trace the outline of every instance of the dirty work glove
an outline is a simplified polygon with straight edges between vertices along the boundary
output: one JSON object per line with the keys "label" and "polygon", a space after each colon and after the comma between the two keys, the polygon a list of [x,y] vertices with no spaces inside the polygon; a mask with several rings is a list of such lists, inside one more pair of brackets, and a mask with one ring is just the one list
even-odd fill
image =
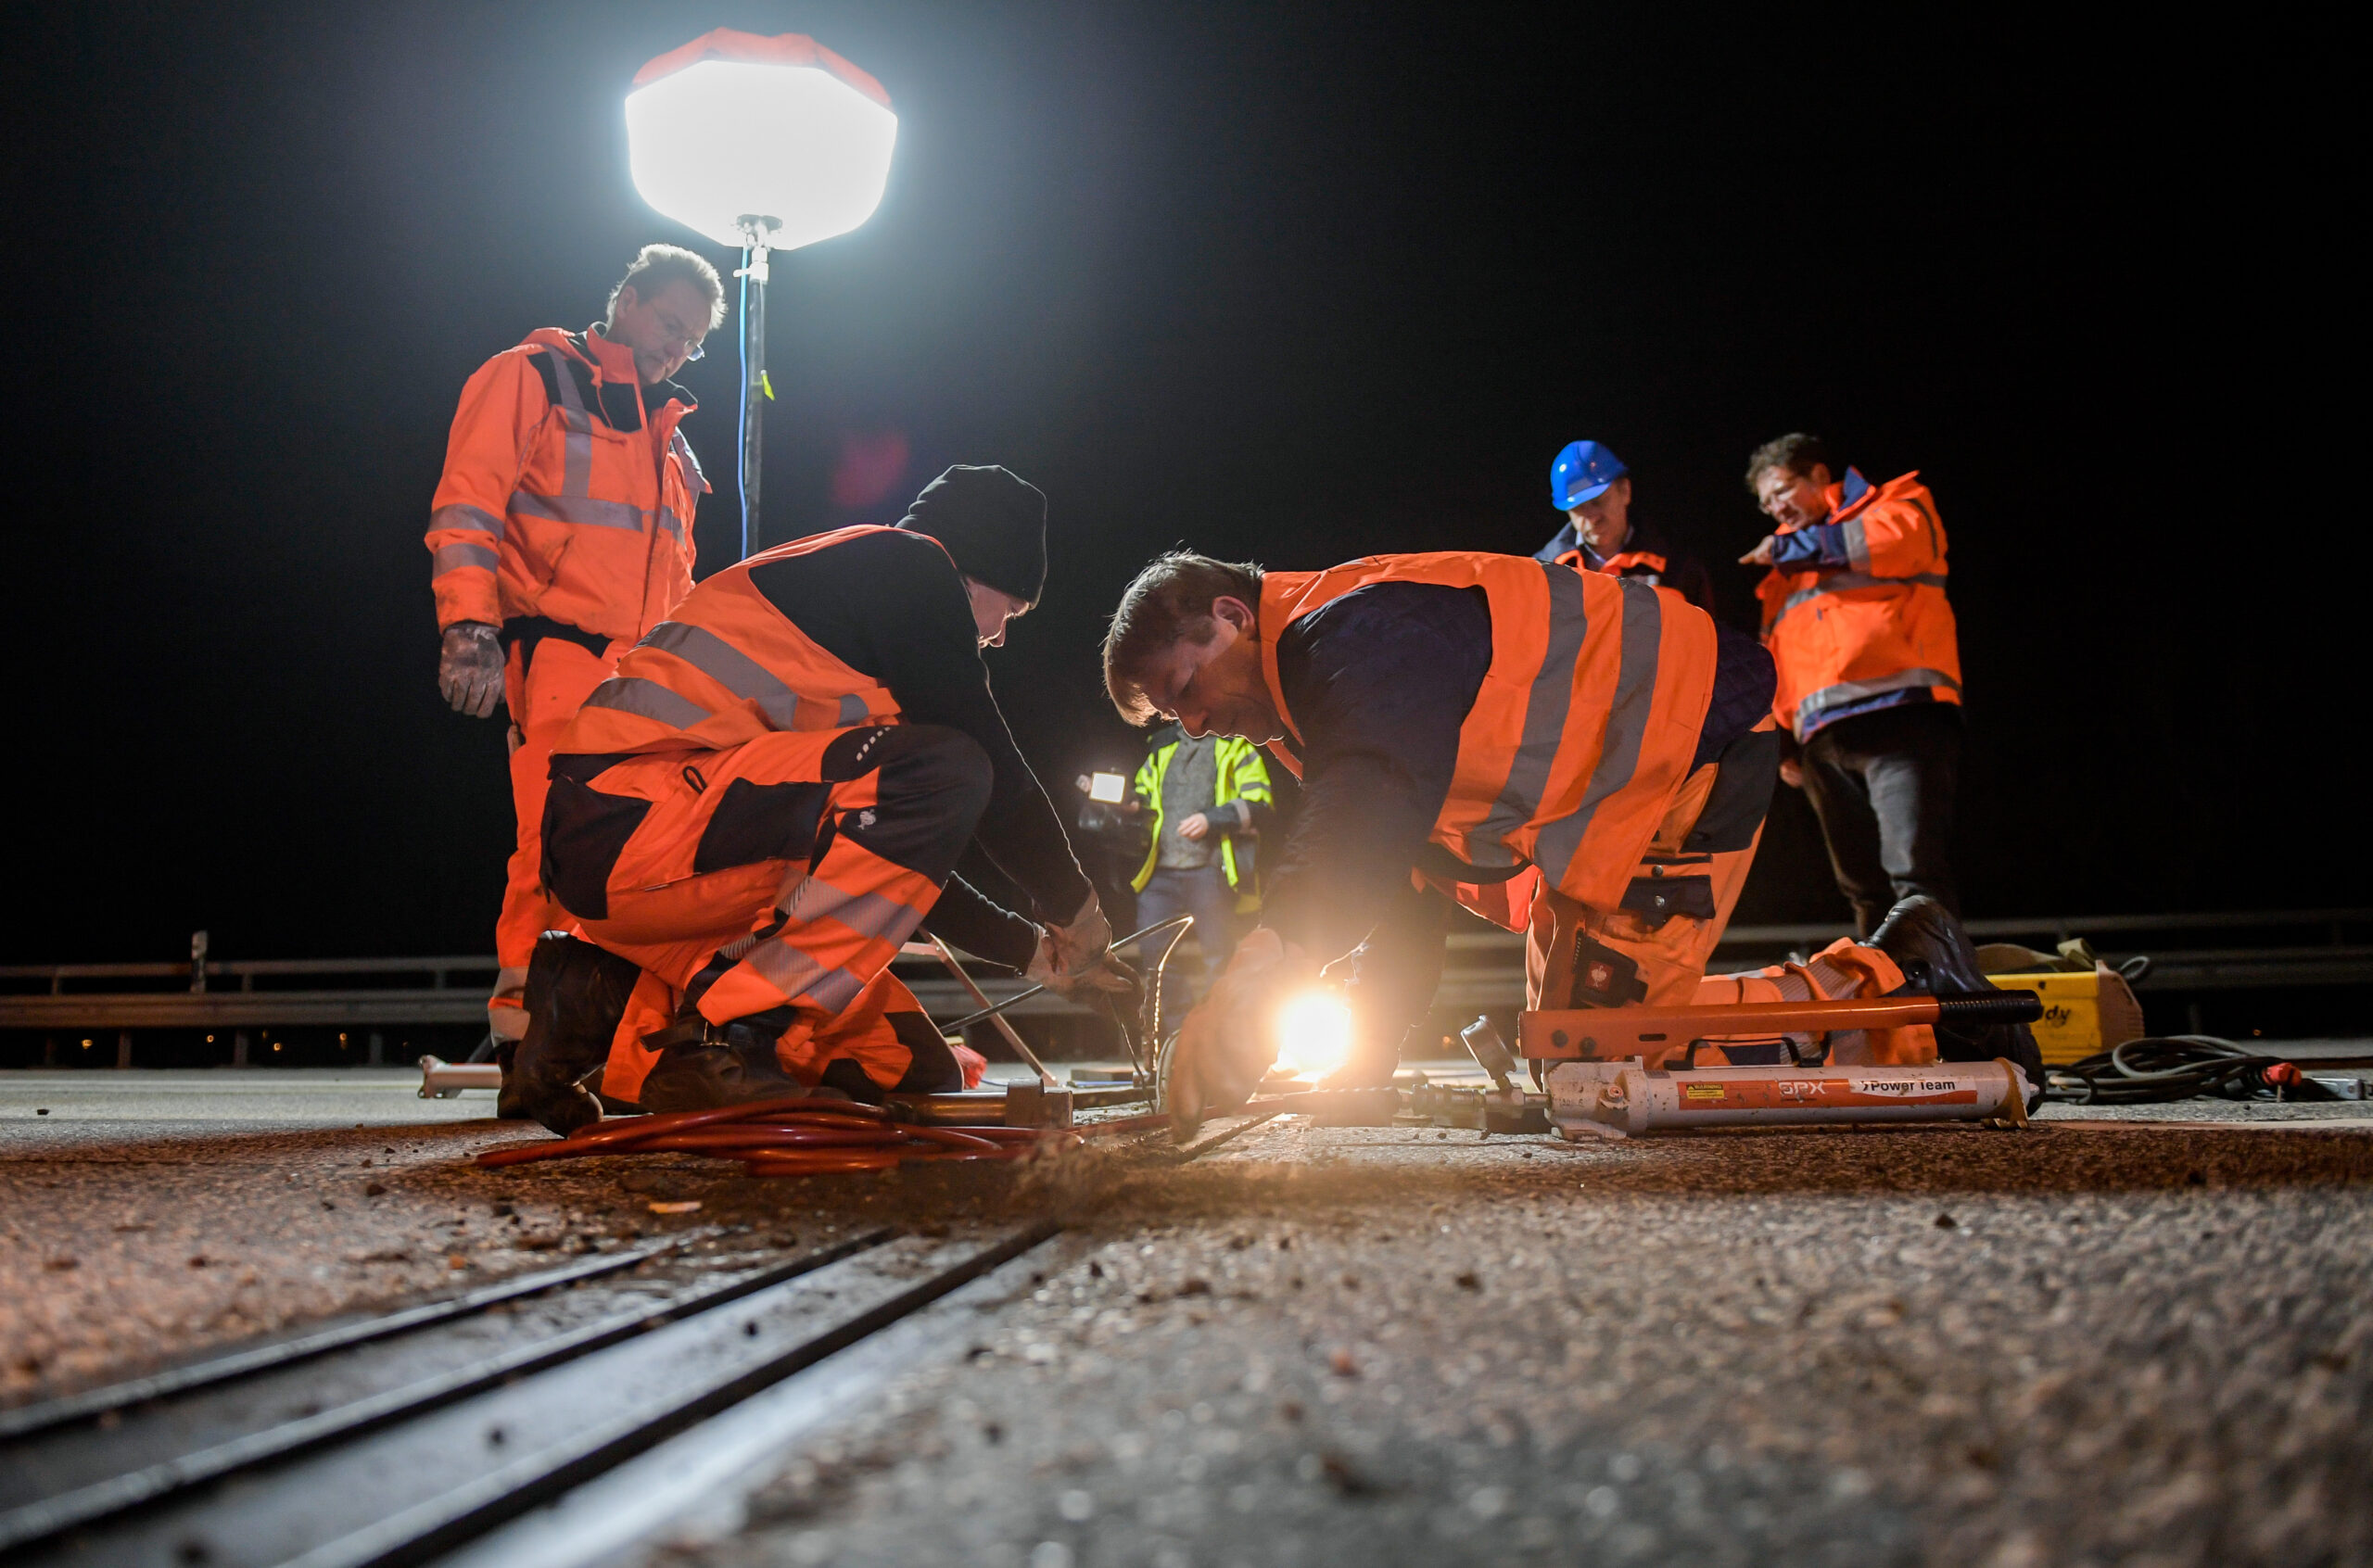
{"label": "dirty work glove", "polygon": [[1054,932],[1042,929],[1036,951],[1024,972],[1025,978],[1069,998],[1081,989],[1120,994],[1134,991],[1138,983],[1134,969],[1110,955],[1109,949],[1087,967],[1076,973],[1067,973],[1060,967]]}
{"label": "dirty work glove", "polygon": [[443,630],[438,670],[438,690],[455,711],[476,718],[491,715],[502,701],[505,656],[500,643],[498,627],[481,623],[458,622]]}
{"label": "dirty work glove", "polygon": [[1189,1013],[1170,1050],[1162,1102],[1172,1118],[1174,1135],[1184,1143],[1208,1117],[1228,1114],[1241,1107],[1256,1090],[1277,1055],[1272,1015],[1288,981],[1303,967],[1274,930],[1261,927],[1243,939],[1207,997]]}
{"label": "dirty work glove", "polygon": [[1047,927],[1043,943],[1052,972],[1070,981],[1078,980],[1106,960],[1113,935],[1093,890],[1085,903],[1069,922]]}

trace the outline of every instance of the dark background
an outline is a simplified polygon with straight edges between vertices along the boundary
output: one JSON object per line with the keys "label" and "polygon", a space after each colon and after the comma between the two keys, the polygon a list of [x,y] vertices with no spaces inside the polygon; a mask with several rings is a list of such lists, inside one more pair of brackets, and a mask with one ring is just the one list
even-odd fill
{"label": "dark background", "polygon": [[[640,63],[714,25],[810,32],[881,78],[902,116],[890,194],[865,229],[777,261],[765,538],[879,518],[949,462],[1008,463],[1052,498],[1054,584],[994,666],[1017,731],[1063,806],[1075,771],[1136,759],[1095,674],[1100,621],[1136,565],[1171,543],[1298,568],[1389,549],[1533,549],[1557,523],[1543,488],[1551,455],[1578,436],[1609,441],[1635,470],[1638,512],[1726,562],[1763,531],[1740,477],[1750,447],[1789,428],[1820,431],[1875,479],[1920,469],[1950,531],[1973,740],[1960,844],[1972,915],[2319,906],[2363,900],[2358,768],[2362,313],[2339,289],[2340,98],[2312,86],[2329,41],[2235,32],[2078,35],[2070,23],[1692,14],[1675,8],[574,3],[514,6],[11,10],[7,103],[12,417],[9,960],[174,958],[203,925],[219,958],[486,951],[510,831],[501,727],[442,707],[422,531],[457,389],[475,365],[539,324],[583,325],[641,242],[691,237],[644,209],[627,180],[620,97]],[[1745,921],[1843,916],[1801,799],[1786,798],[1738,914]],[[735,373],[730,325],[684,378],[706,401],[687,427],[719,487],[699,517],[704,565],[730,560]],[[911,454],[884,503],[834,505],[833,474],[901,436]],[[1749,613],[1751,574],[1724,568],[1734,619]]]}

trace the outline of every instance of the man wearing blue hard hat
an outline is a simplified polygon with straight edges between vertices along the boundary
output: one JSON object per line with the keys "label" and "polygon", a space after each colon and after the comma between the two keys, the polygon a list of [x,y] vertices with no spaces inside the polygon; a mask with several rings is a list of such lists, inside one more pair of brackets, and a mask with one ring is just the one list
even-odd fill
{"label": "man wearing blue hard hat", "polygon": [[1558,453],[1552,469],[1552,502],[1569,520],[1536,555],[1538,560],[1615,575],[1635,577],[1673,589],[1708,613],[1716,613],[1710,575],[1701,562],[1674,552],[1663,537],[1632,522],[1629,513],[1632,487],[1627,466],[1603,443],[1582,439],[1569,444]]}

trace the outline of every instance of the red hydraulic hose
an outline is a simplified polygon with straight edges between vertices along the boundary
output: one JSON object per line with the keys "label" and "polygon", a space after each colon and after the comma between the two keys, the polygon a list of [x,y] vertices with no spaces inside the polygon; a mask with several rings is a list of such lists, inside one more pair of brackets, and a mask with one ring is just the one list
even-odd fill
{"label": "red hydraulic hose", "polygon": [[783,1098],[732,1106],[605,1120],[562,1139],[489,1149],[476,1158],[482,1169],[557,1159],[662,1152],[694,1153],[741,1160],[751,1175],[784,1176],[877,1170],[910,1161],[1012,1160],[1044,1146],[1068,1147],[1077,1139],[1033,1129],[996,1127],[947,1128],[892,1122],[882,1108],[849,1102]]}

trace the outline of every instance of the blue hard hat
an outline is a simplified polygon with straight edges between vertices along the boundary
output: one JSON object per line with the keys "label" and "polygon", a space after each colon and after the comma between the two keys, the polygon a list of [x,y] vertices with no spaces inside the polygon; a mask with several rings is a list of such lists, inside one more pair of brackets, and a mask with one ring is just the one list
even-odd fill
{"label": "blue hard hat", "polygon": [[1559,452],[1552,468],[1552,505],[1560,511],[1571,511],[1603,493],[1614,481],[1628,474],[1627,467],[1608,448],[1593,440],[1572,442]]}

